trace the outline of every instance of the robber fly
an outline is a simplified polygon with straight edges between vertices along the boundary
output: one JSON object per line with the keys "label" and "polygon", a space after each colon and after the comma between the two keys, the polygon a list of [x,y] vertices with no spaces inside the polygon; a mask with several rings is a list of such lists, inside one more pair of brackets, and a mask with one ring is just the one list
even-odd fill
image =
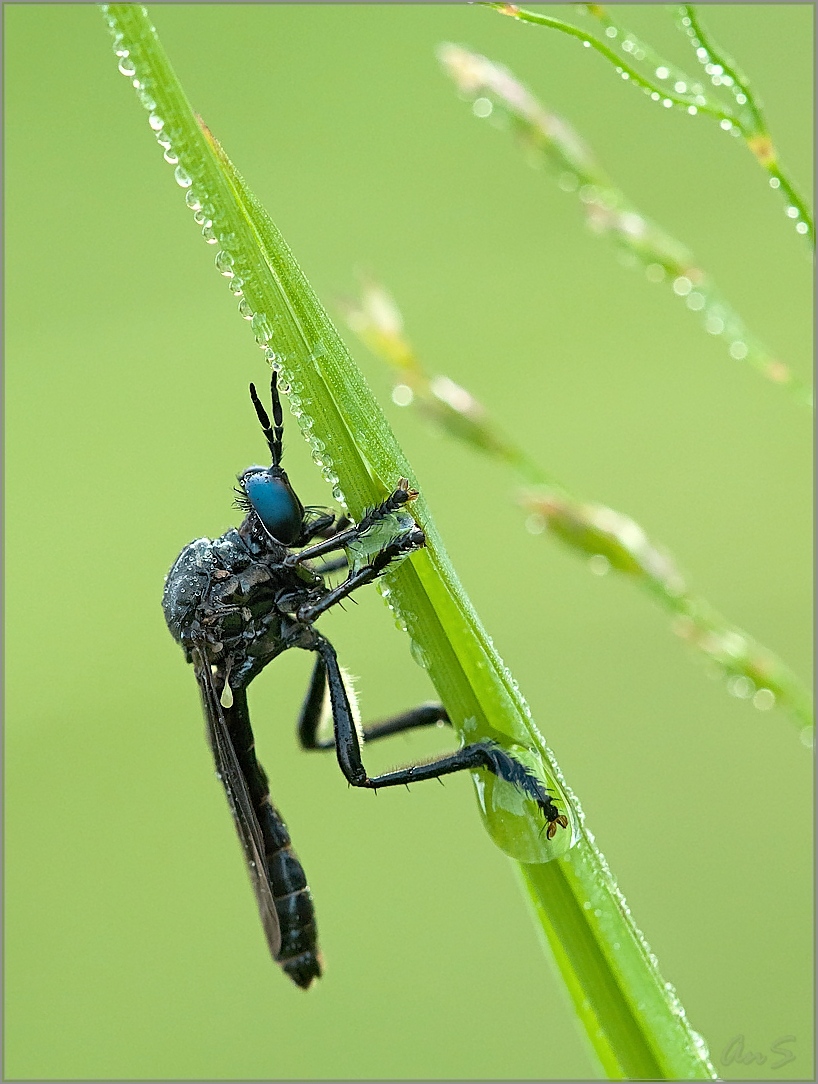
{"label": "robber fly", "polygon": [[[282,467],[283,414],[274,370],[271,383],[272,425],[252,383],[249,392],[273,461],[269,467],[253,466],[238,475],[237,504],[247,513],[242,523],[215,540],[200,538],[186,546],[167,575],[162,605],[170,631],[192,664],[200,690],[211,748],[245,854],[271,956],[299,987],[306,988],[321,974],[314,907],[304,871],[292,847],[287,827],[270,799],[267,776],[256,758],[247,701],[247,686],[271,660],[294,646],[315,653],[315,665],[298,724],[298,738],[305,749],[334,749],[342,772],[352,786],[373,789],[435,778],[461,770],[483,768],[516,786],[540,807],[549,839],[569,822],[541,782],[521,763],[494,742],[480,741],[430,763],[409,766],[375,777],[368,776],[361,757],[362,738],[373,739],[417,727],[450,723],[444,707],[430,702],[388,720],[359,729],[334,647],[315,627],[316,618],[364,584],[371,583],[391,565],[425,545],[424,533],[404,509],[418,494],[401,478],[393,492],[355,524],[322,510],[303,507]],[[346,555],[317,567],[311,562],[330,553],[359,547],[369,534],[382,542],[364,563],[349,563]],[[328,690],[335,736],[324,740],[319,731]],[[347,567],[347,577],[334,588],[323,578],[331,570]]]}

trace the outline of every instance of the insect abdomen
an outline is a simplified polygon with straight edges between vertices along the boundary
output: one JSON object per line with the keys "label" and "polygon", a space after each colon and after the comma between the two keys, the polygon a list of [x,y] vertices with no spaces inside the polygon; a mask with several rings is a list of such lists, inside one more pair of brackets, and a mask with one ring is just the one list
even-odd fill
{"label": "insect abdomen", "polygon": [[292,848],[288,831],[279,813],[266,795],[257,811],[265,843],[267,868],[281,931],[281,946],[276,958],[281,967],[298,986],[307,989],[314,978],[321,976],[321,962],[317,946],[317,931],[313,901],[303,868]]}
{"label": "insect abdomen", "polygon": [[247,708],[246,689],[236,689],[232,708],[223,710],[232,736],[234,748],[245,779],[263,839],[265,862],[280,928],[281,944],[275,960],[297,985],[306,989],[321,973],[321,963],[317,945],[317,931],[313,902],[303,868],[292,847],[288,830],[279,812],[270,800],[268,779],[255,754],[254,741]]}

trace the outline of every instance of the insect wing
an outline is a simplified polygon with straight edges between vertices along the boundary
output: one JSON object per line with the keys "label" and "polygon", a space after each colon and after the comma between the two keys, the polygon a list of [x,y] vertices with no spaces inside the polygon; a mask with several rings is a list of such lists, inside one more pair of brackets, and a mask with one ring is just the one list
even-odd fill
{"label": "insect wing", "polygon": [[224,787],[237,831],[244,850],[250,876],[270,952],[275,960],[281,946],[281,932],[267,869],[262,834],[250,797],[246,781],[238,760],[206,657],[202,650],[196,650],[195,671],[200,688],[209,737],[218,775]]}

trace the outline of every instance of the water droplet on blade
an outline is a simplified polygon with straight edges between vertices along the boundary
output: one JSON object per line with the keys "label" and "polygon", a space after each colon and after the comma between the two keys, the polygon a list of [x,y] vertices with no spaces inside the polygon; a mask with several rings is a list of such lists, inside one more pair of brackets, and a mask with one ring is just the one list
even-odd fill
{"label": "water droplet on blade", "polygon": [[[546,787],[560,814],[567,819],[567,828],[558,824],[550,825],[539,806],[515,786],[482,769],[472,772],[481,812],[487,828],[495,843],[508,855],[520,861],[530,863],[543,863],[563,856],[579,840],[579,820],[560,783],[547,770],[542,759],[534,749],[516,744],[503,744],[503,748],[523,764]],[[549,827],[556,827],[552,838],[548,838]]]}

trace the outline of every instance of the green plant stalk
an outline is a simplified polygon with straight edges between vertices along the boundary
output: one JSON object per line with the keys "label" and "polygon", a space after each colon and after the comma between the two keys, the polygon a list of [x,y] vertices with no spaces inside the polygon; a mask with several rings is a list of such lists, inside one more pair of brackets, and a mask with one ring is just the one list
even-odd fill
{"label": "green plant stalk", "polygon": [[[611,19],[603,5],[584,4],[589,12],[614,32],[612,39],[617,38],[626,55],[622,56],[611,47],[582,28],[544,14],[524,9],[510,3],[491,2],[482,4],[521,22],[554,29],[577,39],[612,63],[620,76],[650,95],[651,99],[667,106],[680,107],[693,114],[701,113],[716,118],[727,131],[734,130],[743,137],[754,156],[771,175],[771,187],[780,191],[788,201],[787,215],[814,247],[814,224],[809,210],[778,163],[770,136],[764,127],[758,102],[749,91],[746,79],[739,83],[734,67],[726,61],[722,66],[731,80],[733,93],[745,97],[734,107],[706,97],[702,86],[678,68],[660,57],[657,53]],[[700,43],[704,41],[709,54],[701,63],[706,64],[719,57],[715,47],[706,42],[692,6],[682,5],[680,9],[683,24],[689,35]],[[629,61],[630,54],[666,70],[666,81],[657,81],[641,72]],[[683,84],[685,90],[675,88]]]}
{"label": "green plant stalk", "polygon": [[[217,264],[235,291],[241,278],[243,312],[267,358],[290,383],[290,401],[320,458],[325,438],[341,448],[331,464],[324,459],[325,476],[342,492],[354,516],[382,497],[399,475],[416,480],[370,391],[280,235],[216,143],[198,123],[143,8],[135,5],[103,6],[123,73],[130,77],[184,189],[207,238],[221,245]],[[665,985],[589,831],[583,825],[579,842],[564,858],[524,871],[541,918],[565,950],[557,958],[593,1047],[609,1075],[622,1078],[707,1079],[715,1076],[701,1039],[690,1029],[677,998]],[[386,580],[391,604],[424,654],[432,679],[455,720],[474,719],[474,733],[536,745],[557,779],[560,775],[513,681],[494,650],[458,582],[421,495],[414,508],[427,534],[428,548],[400,566]]]}
{"label": "green plant stalk", "polygon": [[[703,66],[714,62],[722,68],[722,73],[712,76],[722,81],[725,74],[731,82],[731,89],[737,98],[743,98],[748,119],[742,128],[742,132],[750,149],[761,165],[771,175],[770,186],[781,192],[787,203],[787,212],[796,225],[796,229],[803,234],[813,248],[815,243],[814,221],[809,209],[789,178],[782,169],[764,117],[760,101],[755,96],[746,77],[709,36],[700,22],[695,8],[691,5],[679,5],[680,27],[687,35],[693,48],[697,50],[702,48],[706,51],[704,56],[697,56]],[[797,213],[793,216],[789,207],[794,208]]]}
{"label": "green plant stalk", "polygon": [[786,387],[802,405],[813,406],[812,387],[795,379],[789,367],[779,359],[748,329],[741,318],[720,295],[708,273],[699,266],[687,248],[644,215],[611,181],[582,139],[564,119],[550,112],[509,70],[459,45],[445,44],[437,49],[441,64],[462,95],[473,101],[485,97],[491,104],[493,113],[506,119],[523,145],[557,174],[561,187],[577,192],[591,230],[611,238],[630,263],[638,261],[651,281],[665,281],[689,309],[701,317],[705,330],[726,342],[732,358],[745,361],[770,381]]}
{"label": "green plant stalk", "polygon": [[581,41],[583,45],[596,51],[617,68],[618,72],[634,85],[646,92],[659,95],[662,101],[666,100],[674,105],[710,115],[717,119],[733,121],[734,114],[720,103],[709,101],[700,94],[677,92],[643,74],[626,59],[619,56],[615,50],[586,30],[551,16],[525,9],[509,3],[490,2],[480,4],[495,10],[520,22],[545,27],[556,30]]}
{"label": "green plant stalk", "polygon": [[373,354],[392,367],[399,385],[410,389],[412,402],[434,424],[468,446],[509,466],[523,483],[537,487],[520,498],[520,503],[553,535],[581,558],[603,558],[609,568],[637,583],[674,617],[673,632],[715,662],[729,680],[732,694],[750,700],[762,711],[779,702],[802,727],[802,741],[806,743],[815,731],[811,695],[782,660],[689,591],[672,558],[630,518],[606,506],[583,502],[535,461],[500,429],[479,401],[447,377],[430,377],[404,334],[401,313],[391,296],[381,286],[367,281],[360,303],[344,302],[343,310],[349,326]]}

